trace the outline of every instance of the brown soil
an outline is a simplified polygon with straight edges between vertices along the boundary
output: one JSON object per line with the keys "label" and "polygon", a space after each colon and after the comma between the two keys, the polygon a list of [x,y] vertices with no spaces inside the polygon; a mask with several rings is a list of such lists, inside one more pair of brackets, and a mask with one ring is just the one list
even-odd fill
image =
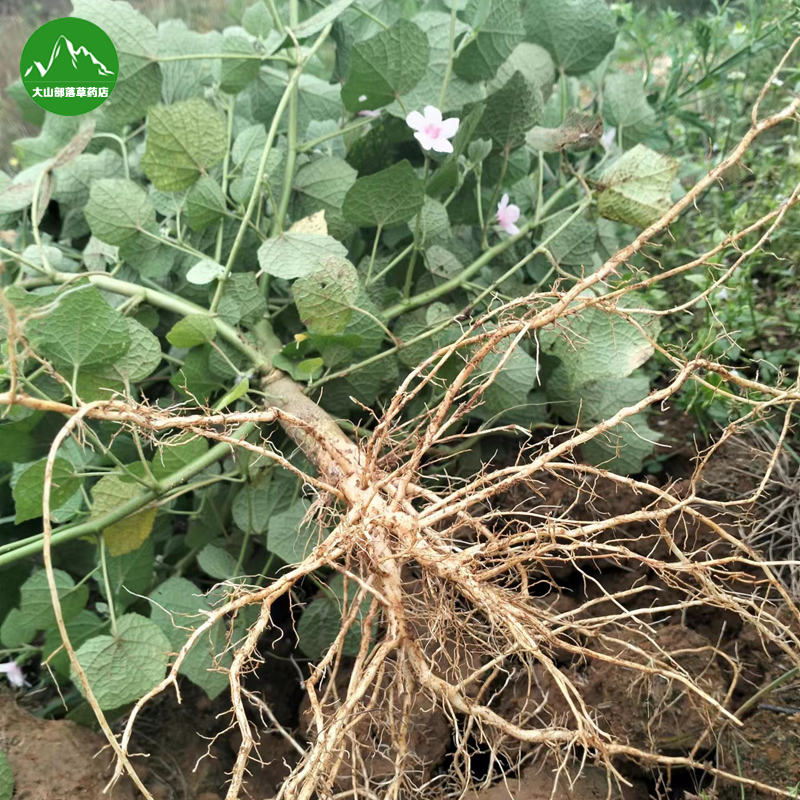
{"label": "brown soil", "polygon": [[110,758],[107,751],[100,753],[106,743],[104,738],[86,728],[67,720],[45,720],[38,718],[19,706],[11,694],[3,693],[0,697],[0,749],[5,750],[15,778],[15,800],[133,800],[138,795],[128,784],[120,784],[109,794],[102,794],[109,775]]}

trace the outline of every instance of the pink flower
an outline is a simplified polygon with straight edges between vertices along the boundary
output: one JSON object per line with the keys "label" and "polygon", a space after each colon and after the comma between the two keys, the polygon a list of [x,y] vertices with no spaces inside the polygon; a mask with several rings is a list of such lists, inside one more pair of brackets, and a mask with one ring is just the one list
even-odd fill
{"label": "pink flower", "polygon": [[380,117],[380,110],[362,110],[358,112],[358,116],[362,117],[375,118]]}
{"label": "pink flower", "polygon": [[518,206],[513,204],[509,204],[509,194],[504,193],[499,203],[496,216],[499,226],[512,235],[517,235],[520,231],[516,223],[520,216],[520,210]]}
{"label": "pink flower", "polygon": [[15,661],[0,664],[0,673],[5,673],[8,681],[11,686],[18,688],[24,687],[27,683],[20,667]]}
{"label": "pink flower", "polygon": [[451,118],[443,120],[441,110],[429,105],[424,107],[424,114],[417,111],[410,112],[406,119],[408,125],[415,131],[414,135],[420,143],[423,149],[444,153],[453,153],[453,146],[449,140],[455,136],[459,126],[459,118]]}

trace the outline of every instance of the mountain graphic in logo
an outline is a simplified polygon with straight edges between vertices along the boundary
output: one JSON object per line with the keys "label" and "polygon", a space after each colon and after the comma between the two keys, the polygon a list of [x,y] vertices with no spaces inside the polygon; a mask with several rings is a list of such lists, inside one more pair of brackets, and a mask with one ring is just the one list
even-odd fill
{"label": "mountain graphic in logo", "polygon": [[28,78],[34,70],[38,71],[39,77],[43,79],[49,75],[50,79],[91,82],[111,77],[115,74],[110,70],[84,46],[76,47],[63,33],[57,40],[51,53],[49,61],[46,67],[39,61],[35,61],[25,72],[23,77]]}

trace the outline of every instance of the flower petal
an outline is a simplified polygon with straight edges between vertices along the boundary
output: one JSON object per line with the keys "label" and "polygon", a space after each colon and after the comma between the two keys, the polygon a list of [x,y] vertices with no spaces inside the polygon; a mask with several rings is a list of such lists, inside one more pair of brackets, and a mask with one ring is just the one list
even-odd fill
{"label": "flower petal", "polygon": [[515,223],[519,219],[520,215],[520,208],[516,205],[512,204],[507,207],[507,217],[510,223]]}
{"label": "flower petal", "polygon": [[419,141],[423,149],[428,150],[432,149],[436,141],[423,131],[418,131],[414,133],[414,137]]}
{"label": "flower petal", "polygon": [[429,105],[424,107],[424,114],[425,118],[428,123],[439,124],[442,122],[442,116],[441,112],[438,108]]}
{"label": "flower petal", "polygon": [[407,124],[414,130],[421,131],[427,123],[424,116],[418,111],[414,110],[407,115],[406,120]]}
{"label": "flower petal", "polygon": [[500,215],[501,211],[503,211],[507,208],[509,201],[509,196],[506,192],[502,196],[500,201],[498,205],[498,216]]}
{"label": "flower petal", "polygon": [[453,147],[450,141],[445,138],[440,136],[440,137],[431,140],[432,142],[432,149],[437,152],[444,153],[453,153]]}
{"label": "flower petal", "polygon": [[441,127],[442,135],[449,139],[454,137],[459,127],[460,120],[457,118],[448,118],[441,123]]}
{"label": "flower petal", "polygon": [[514,223],[510,223],[504,228],[509,234],[514,235],[519,234],[520,230],[517,225],[513,224]]}

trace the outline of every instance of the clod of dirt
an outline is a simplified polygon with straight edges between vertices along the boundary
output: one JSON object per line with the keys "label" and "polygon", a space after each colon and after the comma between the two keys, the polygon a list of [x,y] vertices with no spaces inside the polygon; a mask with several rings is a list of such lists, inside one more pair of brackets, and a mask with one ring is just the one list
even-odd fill
{"label": "clod of dirt", "polygon": [[[730,729],[721,744],[719,756],[729,771],[740,774],[769,786],[791,792],[800,790],[800,714],[783,713],[775,710],[762,709],[745,719],[743,728],[736,730]],[[787,709],[800,707],[800,690],[784,693],[777,692],[764,701]],[[720,791],[719,800],[739,800],[742,796],[740,787],[728,784]],[[768,800],[775,795],[746,788],[747,800]]]}
{"label": "clod of dirt", "polygon": [[557,797],[561,800],[621,800],[648,800],[648,791],[644,784],[636,782],[631,786],[618,787],[613,783],[609,784],[608,776],[605,770],[594,767],[586,768],[579,773],[575,767],[559,772],[534,767],[530,767],[523,771],[519,778],[512,778],[481,791],[474,791],[466,795],[465,800],[552,800]]}
{"label": "clod of dirt", "polygon": [[108,794],[102,793],[110,774],[111,758],[107,749],[102,754],[97,755],[107,744],[104,738],[68,720],[44,720],[34,716],[18,706],[9,694],[0,695],[0,749],[5,750],[14,775],[16,789],[14,797],[23,800],[135,800],[137,794],[131,785],[121,782]]}
{"label": "clod of dirt", "polygon": [[[705,731],[718,712],[677,678],[666,679],[662,674],[647,674],[657,661],[678,674],[683,673],[709,696],[720,703],[725,696],[728,685],[712,642],[701,634],[678,625],[660,627],[651,641],[627,631],[619,631],[616,642],[608,640],[596,650],[610,657],[609,661],[593,660],[582,669],[573,669],[568,674],[581,693],[588,706],[597,709],[603,717],[602,726],[617,739],[638,747],[652,747],[658,752],[687,752]],[[566,715],[569,711],[558,690],[553,687],[549,693],[554,708]],[[642,665],[645,672],[613,662],[620,660]],[[628,645],[632,645],[642,651],[638,653]]]}

